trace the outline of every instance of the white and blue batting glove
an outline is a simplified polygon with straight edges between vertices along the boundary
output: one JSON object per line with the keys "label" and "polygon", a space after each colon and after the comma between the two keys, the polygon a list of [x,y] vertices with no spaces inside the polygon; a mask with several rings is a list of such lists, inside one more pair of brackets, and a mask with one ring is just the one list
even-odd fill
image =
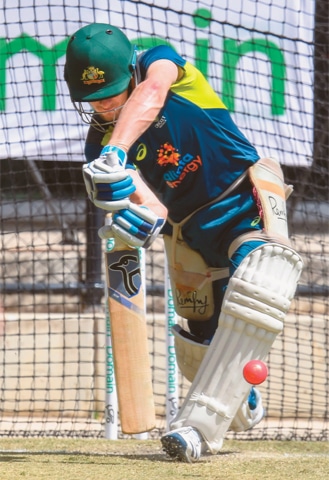
{"label": "white and blue batting glove", "polygon": [[149,208],[130,203],[129,207],[118,211],[113,214],[111,223],[101,228],[98,233],[101,238],[109,238],[114,236],[120,239],[125,243],[133,247],[139,247],[148,248],[158,236],[166,220],[153,213]]}
{"label": "white and blue batting glove", "polygon": [[87,192],[90,199],[97,207],[110,211],[115,211],[128,207],[130,203],[129,197],[136,189],[128,170],[124,170],[127,158],[126,153],[121,149],[115,146],[107,145],[102,151],[99,158],[90,163],[83,166],[83,176]]}

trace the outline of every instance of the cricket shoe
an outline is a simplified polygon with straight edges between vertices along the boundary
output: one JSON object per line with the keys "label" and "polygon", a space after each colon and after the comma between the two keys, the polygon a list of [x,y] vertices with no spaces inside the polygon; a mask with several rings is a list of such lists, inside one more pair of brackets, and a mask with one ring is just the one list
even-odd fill
{"label": "cricket shoe", "polygon": [[199,432],[194,427],[183,427],[171,431],[163,436],[161,439],[162,446],[167,455],[173,459],[184,462],[191,463],[198,461],[201,455],[206,449],[206,443]]}

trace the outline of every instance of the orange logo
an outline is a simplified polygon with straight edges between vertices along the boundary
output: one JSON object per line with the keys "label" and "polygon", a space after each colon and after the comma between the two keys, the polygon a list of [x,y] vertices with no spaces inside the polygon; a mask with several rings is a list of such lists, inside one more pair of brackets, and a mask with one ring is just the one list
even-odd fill
{"label": "orange logo", "polygon": [[158,156],[157,163],[161,166],[172,165],[176,165],[176,167],[179,163],[179,159],[180,155],[177,150],[171,145],[167,142],[161,146],[159,150],[157,150],[158,154]]}
{"label": "orange logo", "polygon": [[84,84],[88,85],[98,83],[105,83],[105,79],[104,78],[105,72],[93,66],[89,66],[88,68],[83,71],[81,79],[82,80]]}

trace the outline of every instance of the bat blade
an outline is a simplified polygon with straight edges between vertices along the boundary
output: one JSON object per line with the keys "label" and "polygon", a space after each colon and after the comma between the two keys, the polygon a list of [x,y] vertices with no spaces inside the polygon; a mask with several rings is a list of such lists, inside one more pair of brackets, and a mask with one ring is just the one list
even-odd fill
{"label": "bat blade", "polygon": [[133,249],[125,245],[121,245],[105,253],[108,291],[108,304],[109,308],[114,365],[121,427],[123,433],[132,434],[146,432],[155,428],[155,410],[153,394],[152,379],[148,345],[147,327],[145,313],[145,300],[142,282],[139,253],[137,249]]}

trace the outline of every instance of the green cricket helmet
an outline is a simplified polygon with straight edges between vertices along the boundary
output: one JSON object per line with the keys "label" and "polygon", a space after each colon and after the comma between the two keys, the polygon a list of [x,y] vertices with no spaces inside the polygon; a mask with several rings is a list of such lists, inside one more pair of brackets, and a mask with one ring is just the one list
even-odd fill
{"label": "green cricket helmet", "polygon": [[123,32],[112,25],[99,23],[93,23],[82,28],[72,35],[67,46],[64,75],[73,102],[91,102],[118,95],[127,89],[133,74],[136,54],[133,46]]}

